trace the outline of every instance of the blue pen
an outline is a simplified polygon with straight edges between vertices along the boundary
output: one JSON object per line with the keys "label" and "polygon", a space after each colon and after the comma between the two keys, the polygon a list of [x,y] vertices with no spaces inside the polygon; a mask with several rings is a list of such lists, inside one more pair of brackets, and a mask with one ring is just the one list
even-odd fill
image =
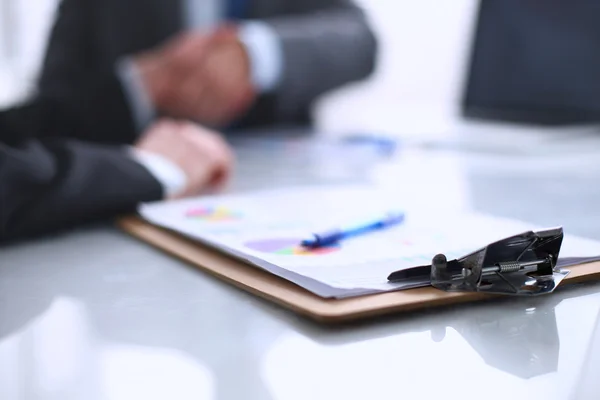
{"label": "blue pen", "polygon": [[346,228],[340,228],[321,233],[315,233],[312,238],[303,240],[300,244],[305,247],[314,248],[332,245],[344,239],[351,237],[386,228],[404,222],[404,214],[397,212],[389,212],[380,219],[353,226]]}

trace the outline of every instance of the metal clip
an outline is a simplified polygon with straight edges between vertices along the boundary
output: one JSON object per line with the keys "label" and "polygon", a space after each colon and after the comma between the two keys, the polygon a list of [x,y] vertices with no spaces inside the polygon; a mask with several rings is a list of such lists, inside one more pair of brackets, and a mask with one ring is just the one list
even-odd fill
{"label": "metal clip", "polygon": [[570,272],[556,266],[564,234],[562,228],[554,228],[536,232],[530,231],[495,242],[468,255],[459,259],[448,261],[445,255],[439,254],[433,257],[431,271],[431,285],[439,289],[451,292],[481,292],[499,294],[523,296],[533,296],[551,293]]}

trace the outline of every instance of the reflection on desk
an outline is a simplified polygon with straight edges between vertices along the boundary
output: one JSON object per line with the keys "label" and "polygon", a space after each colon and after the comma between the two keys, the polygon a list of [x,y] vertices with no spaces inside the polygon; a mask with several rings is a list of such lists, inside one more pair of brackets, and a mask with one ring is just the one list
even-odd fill
{"label": "reflection on desk", "polygon": [[558,366],[560,343],[555,312],[555,308],[563,299],[556,300],[549,298],[541,302],[533,302],[529,304],[522,302],[512,305],[506,314],[499,318],[495,315],[487,317],[485,314],[476,316],[473,320],[453,322],[452,327],[458,331],[481,356],[488,365],[522,378],[528,378],[556,371]]}

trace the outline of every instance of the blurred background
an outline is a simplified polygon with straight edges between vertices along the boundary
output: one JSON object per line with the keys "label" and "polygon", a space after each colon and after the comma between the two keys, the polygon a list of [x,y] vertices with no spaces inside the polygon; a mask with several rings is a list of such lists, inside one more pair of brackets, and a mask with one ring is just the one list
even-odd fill
{"label": "blurred background", "polygon": [[[366,81],[347,85],[323,96],[313,107],[317,131],[334,134],[360,131],[419,138],[429,136],[448,138],[462,134],[461,144],[404,151],[393,162],[367,169],[361,160],[318,151],[304,156],[304,148],[285,152],[276,147],[249,148],[242,156],[246,168],[234,185],[237,189],[316,181],[325,182],[368,178],[387,187],[409,207],[440,210],[470,210],[523,220],[538,226],[564,225],[566,232],[600,240],[600,185],[600,137],[597,126],[581,131],[503,124],[500,131],[479,120],[465,120],[462,106],[467,85],[475,108],[541,110],[547,115],[569,110],[600,120],[600,27],[600,2],[585,0],[356,0],[366,11],[380,43],[376,72]],[[131,389],[131,371],[138,371],[139,387],[155,394],[164,382],[190,381],[193,388],[210,388],[215,377],[226,383],[239,380],[238,370],[256,371],[262,357],[289,347],[288,358],[298,353],[298,343],[306,338],[315,349],[309,361],[350,351],[350,360],[366,355],[369,367],[379,348],[387,357],[390,347],[402,352],[417,343],[417,359],[429,361],[418,352],[431,346],[435,330],[452,326],[455,332],[434,346],[443,357],[455,348],[473,360],[474,369],[493,379],[511,379],[507,366],[523,372],[522,356],[536,353],[540,344],[548,357],[538,357],[544,374],[530,383],[557,382],[543,387],[560,395],[570,389],[579,373],[577,388],[594,392],[599,368],[592,357],[581,367],[581,361],[589,352],[585,343],[597,318],[596,287],[575,300],[534,308],[503,304],[488,317],[488,308],[452,314],[438,321],[432,315],[398,330],[396,323],[370,333],[358,332],[365,345],[353,346],[356,337],[333,340],[322,332],[302,329],[254,312],[257,304],[224,294],[211,281],[190,279],[187,271],[139,252],[120,236],[102,232],[51,241],[2,259],[10,301],[3,302],[12,312],[3,333],[43,314],[32,326],[1,341],[9,385],[0,387],[0,397],[36,382],[55,399],[62,389],[88,391],[95,379],[113,390]],[[0,0],[0,109],[31,97],[59,0]],[[540,340],[520,340],[512,354],[504,344],[515,342],[515,326],[530,327],[543,334]],[[287,388],[279,358],[265,382]],[[531,392],[520,377],[501,387],[519,394]],[[236,344],[236,359],[221,361],[220,352]],[[495,334],[491,349],[480,338],[492,327]],[[472,75],[473,47],[478,48],[478,73]],[[249,340],[232,340],[225,333],[250,334]],[[399,368],[410,367],[411,358],[396,357]],[[481,3],[486,5],[484,28],[478,23]],[[264,377],[245,380],[247,387],[260,386]],[[32,368],[38,376],[28,380],[21,378]],[[375,369],[369,369],[376,382],[382,382]],[[61,343],[75,343],[66,353]],[[226,369],[204,368],[212,362]],[[157,268],[146,276],[148,262]],[[186,373],[190,367],[201,367],[200,372]],[[469,125],[486,129],[467,132]],[[489,373],[494,367],[502,371],[499,376]],[[205,334],[209,340],[198,340],[198,333]],[[48,266],[38,276],[39,264]],[[384,372],[394,371],[383,363]]]}
{"label": "blurred background", "polygon": [[[474,24],[478,0],[454,0],[450,3],[431,0],[360,0],[372,22],[380,41],[381,49],[377,71],[368,81],[346,86],[323,97],[315,108],[316,127],[324,131],[339,132],[358,129],[383,131],[391,133],[418,134],[425,132],[441,132],[458,119],[458,107],[463,85],[464,72]],[[31,92],[59,0],[0,0],[0,107],[8,105],[26,97]]]}

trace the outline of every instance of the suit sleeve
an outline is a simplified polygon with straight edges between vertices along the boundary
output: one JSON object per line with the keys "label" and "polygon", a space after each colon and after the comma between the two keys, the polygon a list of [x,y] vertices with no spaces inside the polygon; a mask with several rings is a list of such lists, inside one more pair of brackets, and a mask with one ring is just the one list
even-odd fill
{"label": "suit sleeve", "polygon": [[38,83],[38,95],[35,100],[41,99],[45,104],[50,103],[59,108],[61,119],[53,118],[52,122],[58,125],[57,130],[63,132],[77,132],[76,138],[105,143],[132,143],[138,134],[126,94],[113,65],[107,65],[99,48],[98,32],[94,32],[94,2],[86,0],[62,0],[57,13],[57,17],[52,29],[44,58]]}
{"label": "suit sleeve", "polygon": [[132,160],[120,147],[107,145],[89,144],[72,140],[51,139],[47,140],[28,139],[18,144],[0,143],[0,243],[48,233],[100,219],[113,217],[117,214],[134,211],[138,203],[162,199],[162,188],[158,181],[141,165]]}
{"label": "suit sleeve", "polygon": [[276,111],[282,119],[296,119],[306,112],[313,100],[323,93],[347,83],[360,80],[370,75],[374,71],[377,48],[377,40],[367,21],[364,11],[350,0],[305,0],[305,1],[290,2],[292,9],[285,15],[264,20],[275,30],[281,41],[283,53],[283,70],[279,87],[272,102],[276,105]]}

